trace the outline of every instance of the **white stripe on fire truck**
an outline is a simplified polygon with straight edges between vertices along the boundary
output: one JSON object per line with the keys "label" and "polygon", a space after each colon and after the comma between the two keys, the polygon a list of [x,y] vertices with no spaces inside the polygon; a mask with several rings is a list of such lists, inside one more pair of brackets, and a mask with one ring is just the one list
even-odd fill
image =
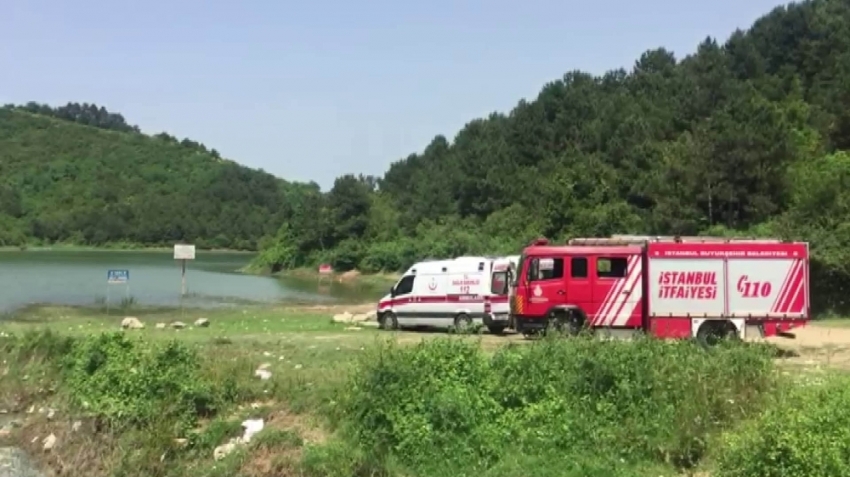
{"label": "white stripe on fire truck", "polygon": [[790,282],[793,281],[793,273],[796,266],[796,261],[792,261],[790,266],[789,266],[784,280],[771,309],[772,312],[776,312],[781,304],[782,303],[782,299],[787,292],[787,288],[790,286]]}
{"label": "white stripe on fire truck", "polygon": [[799,269],[802,264],[802,260],[794,260],[792,263],[787,277],[771,311],[780,313],[783,312],[784,305],[788,297],[788,295],[792,293],[792,289]]}
{"label": "white stripe on fire truck", "polygon": [[602,310],[598,317],[597,324],[599,326],[608,326],[609,316],[613,321],[613,317],[619,308],[614,309],[623,295],[621,293],[634,270],[636,262],[639,257],[635,256],[631,256],[627,264],[627,276],[616,281],[612,288],[612,292],[606,300]]}
{"label": "white stripe on fire truck", "polygon": [[629,296],[629,290],[631,290],[635,281],[635,277],[639,277],[638,271],[639,267],[638,265],[639,261],[635,260],[635,262],[628,270],[627,276],[625,277],[624,284],[614,301],[614,305],[606,318],[605,326],[611,326],[616,324],[615,319],[616,321]]}
{"label": "white stripe on fire truck", "polygon": [[594,324],[598,326],[602,326],[606,320],[606,316],[613,304],[613,300],[617,291],[624,280],[620,279],[621,280],[615,280],[600,307],[597,314]]}
{"label": "white stripe on fire truck", "polygon": [[794,269],[794,273],[791,274],[791,278],[784,296],[778,304],[777,312],[782,313],[788,313],[802,288],[805,277],[801,276],[803,271],[803,260],[798,260]]}
{"label": "white stripe on fire truck", "polygon": [[791,297],[791,300],[787,301],[787,306],[783,307],[782,313],[788,313],[792,312],[793,307],[798,297],[802,293],[804,285],[805,279],[804,277],[799,280],[797,285],[796,290]]}
{"label": "white stripe on fire truck", "polygon": [[643,285],[639,283],[642,275],[642,263],[638,259],[634,272],[630,278],[625,290],[631,291],[628,295],[622,295],[623,304],[616,318],[613,322],[613,326],[623,326],[627,323],[633,312],[636,303],[639,303],[642,297]]}
{"label": "white stripe on fire truck", "polygon": [[613,296],[619,282],[620,281],[616,281],[609,289],[609,290],[597,311],[596,315],[592,321],[592,325],[599,325],[604,318],[604,314],[608,305],[610,304],[609,302]]}

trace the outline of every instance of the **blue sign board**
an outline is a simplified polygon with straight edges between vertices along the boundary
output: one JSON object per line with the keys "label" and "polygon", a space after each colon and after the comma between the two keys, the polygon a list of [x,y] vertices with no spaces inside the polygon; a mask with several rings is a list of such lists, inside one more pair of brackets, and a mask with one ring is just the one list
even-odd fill
{"label": "blue sign board", "polygon": [[110,284],[121,284],[129,282],[129,270],[108,270],[107,277],[107,282]]}

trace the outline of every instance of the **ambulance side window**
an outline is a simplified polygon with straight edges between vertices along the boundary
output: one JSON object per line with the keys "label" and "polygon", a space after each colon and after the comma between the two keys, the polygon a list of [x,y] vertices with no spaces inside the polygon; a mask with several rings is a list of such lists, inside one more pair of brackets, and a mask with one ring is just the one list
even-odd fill
{"label": "ambulance side window", "polygon": [[413,289],[414,279],[417,277],[414,275],[410,275],[402,278],[398,283],[395,290],[394,295],[403,295],[411,293]]}
{"label": "ambulance side window", "polygon": [[602,278],[624,278],[626,275],[628,263],[627,258],[617,257],[601,257],[596,259],[597,277]]}
{"label": "ambulance side window", "polygon": [[571,260],[571,278],[588,278],[588,262],[587,258],[583,257],[573,257]]}
{"label": "ambulance side window", "polygon": [[564,277],[564,258],[533,258],[530,263],[528,281],[537,281],[559,279]]}

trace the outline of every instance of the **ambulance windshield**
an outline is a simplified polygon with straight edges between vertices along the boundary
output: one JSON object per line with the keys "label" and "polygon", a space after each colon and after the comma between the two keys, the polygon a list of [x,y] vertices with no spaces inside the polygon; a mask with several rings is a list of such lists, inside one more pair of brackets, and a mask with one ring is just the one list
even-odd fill
{"label": "ambulance windshield", "polygon": [[498,271],[493,273],[491,283],[491,293],[497,295],[506,295],[508,292],[508,271]]}

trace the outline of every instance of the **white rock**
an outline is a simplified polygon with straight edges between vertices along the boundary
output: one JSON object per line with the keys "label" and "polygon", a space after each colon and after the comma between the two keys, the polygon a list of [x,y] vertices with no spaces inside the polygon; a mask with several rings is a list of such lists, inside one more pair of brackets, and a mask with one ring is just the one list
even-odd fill
{"label": "white rock", "polygon": [[80,421],[75,421],[72,425],[72,432],[78,432],[80,429],[82,425],[82,422]]}
{"label": "white rock", "polygon": [[144,325],[138,318],[132,317],[125,317],[120,324],[123,329],[143,329]]}
{"label": "white rock", "polygon": [[182,322],[178,321],[174,321],[176,322],[172,322],[170,326],[175,329],[182,329],[186,327],[186,324]]}
{"label": "white rock", "polygon": [[261,380],[267,380],[271,378],[272,374],[271,372],[265,369],[257,369],[255,372],[255,376],[259,376]]}
{"label": "white rock", "polygon": [[214,449],[214,460],[218,461],[222,459],[235,450],[237,445],[237,440],[232,440],[225,444],[219,446]]}
{"label": "white rock", "polygon": [[248,443],[254,435],[261,431],[264,427],[264,423],[263,419],[250,419],[243,421],[242,425],[245,429],[242,439],[243,443]]}
{"label": "white rock", "polygon": [[194,322],[194,326],[199,327],[209,327],[210,323],[209,319],[203,318],[199,318]]}
{"label": "white rock", "polygon": [[355,331],[362,330],[362,328],[358,326],[348,326],[350,327],[346,327],[345,330],[350,331]]}
{"label": "white rock", "polygon": [[47,416],[46,416],[48,420],[52,420],[55,416],[55,410],[51,408],[47,412]]}
{"label": "white rock", "polygon": [[156,329],[165,329],[167,325],[164,323],[158,323],[155,325]]}
{"label": "white rock", "polygon": [[352,320],[353,315],[347,311],[341,314],[334,315],[333,320],[334,322],[339,323],[350,323]]}
{"label": "white rock", "polygon": [[52,432],[50,435],[46,437],[43,441],[43,449],[46,451],[50,451],[55,446],[57,438],[56,437]]}

